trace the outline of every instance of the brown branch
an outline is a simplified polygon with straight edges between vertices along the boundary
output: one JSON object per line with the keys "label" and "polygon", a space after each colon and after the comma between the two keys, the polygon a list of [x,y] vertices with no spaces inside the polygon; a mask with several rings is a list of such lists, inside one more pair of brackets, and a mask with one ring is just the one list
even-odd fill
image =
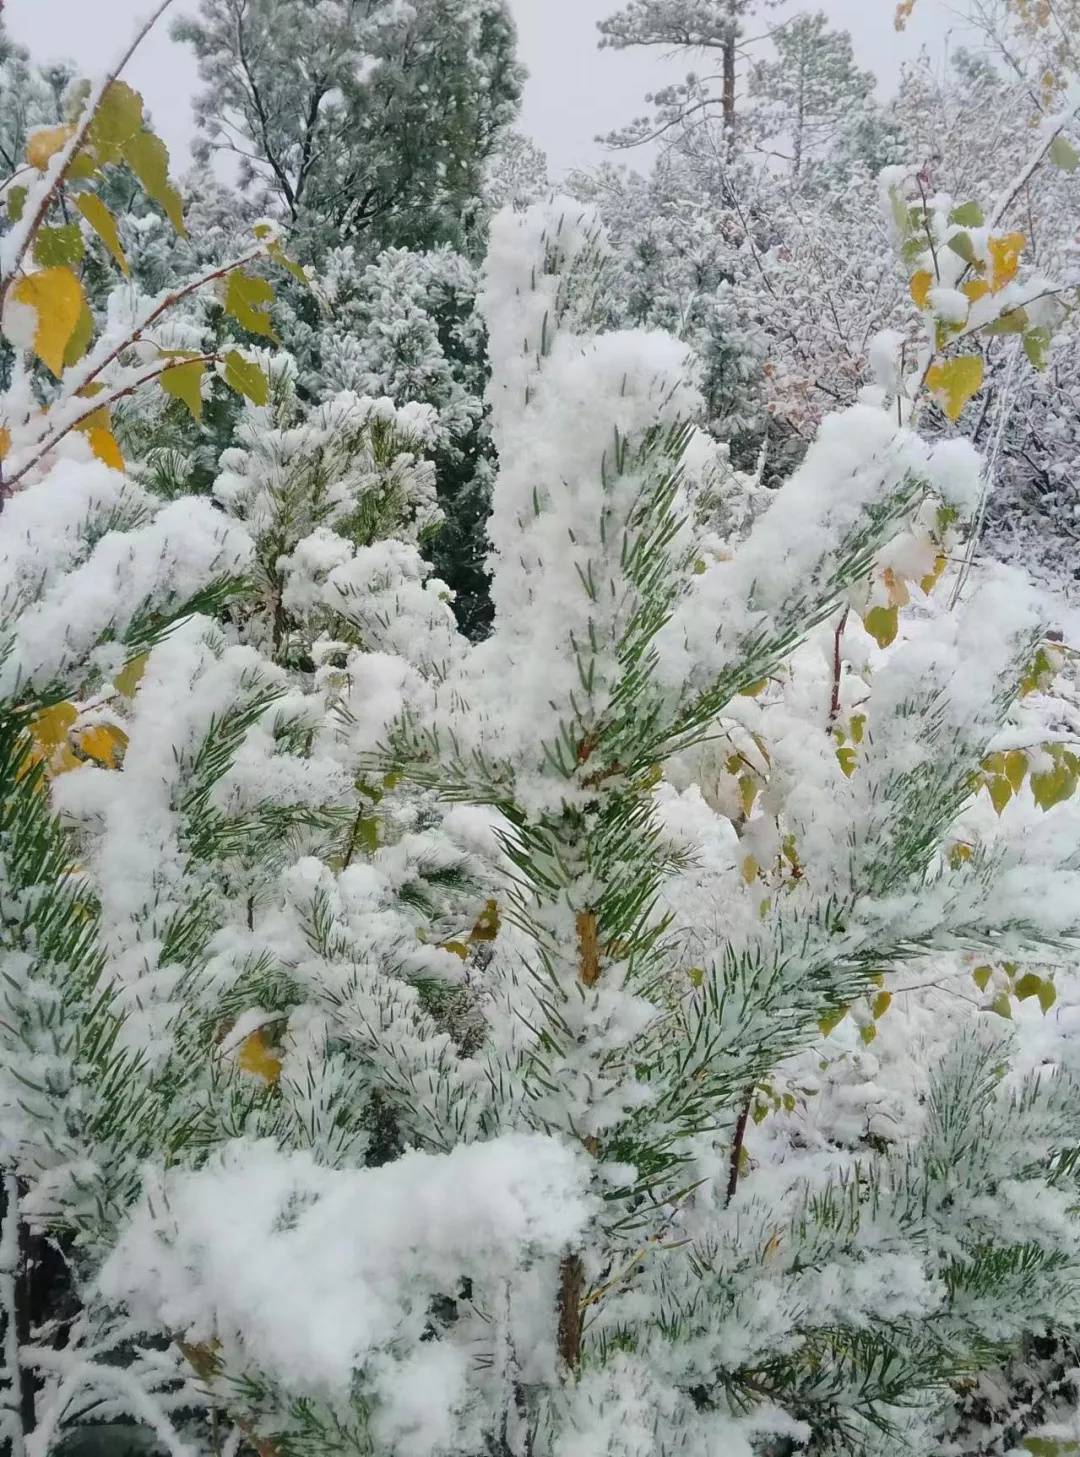
{"label": "brown branch", "polygon": [[833,671],[827,732],[831,734],[839,713],[842,662],[841,657],[841,642],[848,618],[850,609],[846,607],[834,631]]}
{"label": "brown branch", "polygon": [[218,363],[220,358],[216,353],[180,360],[170,359],[157,366],[153,370],[110,394],[98,395],[87,401],[87,408],[63,427],[47,438],[35,455],[20,468],[8,481],[5,490],[9,495],[12,487],[65,437],[99,411],[131,395],[142,386],[181,364],[200,363]]}
{"label": "brown branch", "polygon": [[754,1090],[752,1086],[739,1112],[735,1127],[729,1167],[729,1175],[726,1193],[726,1203],[730,1204],[737,1191],[746,1130],[750,1113]]}

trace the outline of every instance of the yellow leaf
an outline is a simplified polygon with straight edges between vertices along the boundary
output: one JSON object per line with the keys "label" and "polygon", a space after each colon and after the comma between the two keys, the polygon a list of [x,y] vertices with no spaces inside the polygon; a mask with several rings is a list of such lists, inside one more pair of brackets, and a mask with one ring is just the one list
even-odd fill
{"label": "yellow leaf", "polygon": [[849,746],[841,746],[836,751],[836,757],[840,767],[846,777],[851,777],[855,772],[857,765],[857,756],[855,750]]}
{"label": "yellow leaf", "polygon": [[450,941],[442,944],[441,949],[449,952],[464,961],[468,958],[469,952],[467,945],[459,941]]}
{"label": "yellow leaf", "polygon": [[97,195],[92,193],[79,193],[74,198],[75,205],[104,245],[125,276],[130,276],[129,266],[120,239],[115,217]]}
{"label": "yellow leaf", "polygon": [[993,972],[992,966],[987,965],[976,967],[972,973],[972,978],[980,991],[985,991],[991,979]]}
{"label": "yellow leaf", "polygon": [[6,457],[10,449],[11,439],[10,430],[6,427],[0,427],[0,462]]}
{"label": "yellow leaf", "polygon": [[892,994],[887,991],[880,991],[875,997],[871,1006],[872,1014],[875,1019],[878,1019],[885,1014],[891,1004],[892,998]]}
{"label": "yellow leaf", "polygon": [[205,361],[197,359],[192,361],[176,365],[164,371],[159,377],[160,386],[167,395],[182,402],[196,421],[201,420],[203,404],[201,390],[202,381],[206,366]]}
{"label": "yellow leaf", "polygon": [[933,365],[927,373],[926,380],[927,387],[951,421],[958,420],[965,406],[981,387],[983,376],[983,361],[981,355],[964,355]]}
{"label": "yellow leaf", "polygon": [[114,683],[115,690],[124,697],[129,699],[133,698],[146,669],[149,658],[149,653],[144,653],[129,661],[121,671],[115,676]]}
{"label": "yellow leaf", "polygon": [[1041,1009],[1045,1015],[1056,1002],[1056,990],[1053,983],[1047,978],[1042,978],[1037,995]]}
{"label": "yellow leaf", "polygon": [[768,678],[757,681],[743,688],[740,692],[742,696],[755,697],[759,695],[768,685]]}
{"label": "yellow leaf", "polygon": [[862,743],[864,736],[867,719],[865,714],[858,713],[851,715],[850,724],[851,737],[854,744],[858,745]]}
{"label": "yellow leaf", "polygon": [[19,279],[11,290],[13,299],[35,311],[37,319],[33,349],[42,361],[58,379],[62,373],[65,350],[79,321],[85,302],[81,283],[68,268],[58,267],[39,271]]}
{"label": "yellow leaf", "polygon": [[484,909],[478,917],[470,934],[470,942],[488,942],[493,941],[497,938],[500,927],[500,916],[497,902],[493,899],[489,899],[486,903]]}
{"label": "yellow leaf", "polygon": [[1042,985],[1042,978],[1033,973],[1027,972],[1017,980],[1014,987],[1014,993],[1018,999],[1022,1001],[1032,997],[1038,996]]}
{"label": "yellow leaf", "polygon": [[957,869],[964,863],[971,859],[974,853],[973,848],[970,844],[963,842],[958,842],[951,847],[948,853],[948,859],[951,867]]}
{"label": "yellow leaf", "polygon": [[28,139],[26,147],[26,157],[29,165],[40,171],[45,171],[52,157],[65,146],[75,132],[75,125],[62,125],[57,127],[42,128],[35,130]]}
{"label": "yellow leaf", "polygon": [[1012,797],[1013,791],[1009,781],[1003,774],[988,779],[987,787],[991,802],[998,816],[1000,816]]}
{"label": "yellow leaf", "polygon": [[1044,812],[1059,803],[1071,797],[1077,787],[1077,775],[1066,762],[1057,762],[1050,770],[1031,774],[1030,784],[1034,800]]}
{"label": "yellow leaf", "polygon": [[745,883],[749,885],[753,883],[757,878],[759,866],[754,856],[747,856],[743,861],[741,867],[741,875]]}
{"label": "yellow leaf", "polygon": [[898,607],[908,605],[910,597],[905,581],[897,575],[893,568],[887,567],[883,570],[882,579],[889,604]]}
{"label": "yellow leaf", "polygon": [[122,471],[125,464],[118,444],[111,430],[102,426],[97,426],[86,431],[92,452],[100,460],[112,469]]}
{"label": "yellow leaf", "polygon": [[860,1028],[860,1037],[864,1044],[868,1045],[874,1041],[878,1034],[878,1030],[875,1024],[870,1024]]}
{"label": "yellow leaf", "polygon": [[835,1027],[843,1020],[847,1011],[847,1007],[835,1007],[827,1010],[818,1018],[818,1026],[823,1036],[828,1036]]}
{"label": "yellow leaf", "polygon": [[99,725],[84,730],[78,737],[77,746],[84,757],[107,769],[119,769],[128,741],[126,733],[116,725]]}
{"label": "yellow leaf", "polygon": [[695,967],[688,970],[688,979],[695,988],[700,988],[703,984],[705,973],[703,968]]}
{"label": "yellow leaf", "polygon": [[970,279],[961,284],[961,291],[968,299],[972,304],[991,292],[989,283],[984,279]]}
{"label": "yellow leaf", "polygon": [[274,1050],[265,1029],[260,1028],[244,1039],[237,1054],[236,1061],[238,1066],[262,1079],[267,1084],[274,1085],[278,1082],[282,1067],[282,1060]]}
{"label": "yellow leaf", "polygon": [[997,237],[990,237],[988,244],[991,266],[991,290],[996,293],[1014,278],[1018,270],[1020,255],[1025,245],[1026,239],[1022,233],[1014,232]]}
{"label": "yellow leaf", "polygon": [[67,745],[68,733],[78,718],[78,711],[72,703],[64,701],[51,706],[34,717],[29,726],[31,736],[47,760],[61,745]]}
{"label": "yellow leaf", "polygon": [[921,310],[925,310],[928,306],[928,294],[934,283],[934,276],[928,270],[919,270],[912,277],[909,284],[909,292],[917,307]]}
{"label": "yellow leaf", "polygon": [[1004,773],[1014,792],[1018,792],[1022,786],[1027,773],[1028,764],[1026,755],[1020,750],[1015,750],[1007,753],[1004,757]]}
{"label": "yellow leaf", "polygon": [[930,595],[943,573],[947,564],[947,556],[943,553],[938,553],[935,558],[934,566],[931,571],[922,577],[920,581],[920,587],[924,594]]}
{"label": "yellow leaf", "polygon": [[894,605],[889,607],[875,606],[862,618],[866,629],[882,648],[889,646],[895,640],[898,629],[898,608]]}
{"label": "yellow leaf", "polygon": [[757,794],[757,784],[753,775],[743,774],[738,781],[740,797],[744,816],[750,816]]}

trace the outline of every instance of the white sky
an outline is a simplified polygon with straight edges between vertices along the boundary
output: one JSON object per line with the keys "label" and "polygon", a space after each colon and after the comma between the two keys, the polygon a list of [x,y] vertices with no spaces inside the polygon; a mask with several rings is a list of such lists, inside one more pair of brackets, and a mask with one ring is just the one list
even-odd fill
{"label": "white sky", "polygon": [[[690,68],[646,53],[598,51],[596,22],[619,7],[619,0],[509,0],[520,29],[520,52],[530,71],[521,126],[548,152],[554,174],[598,160],[604,153],[593,139],[643,111],[643,94]],[[40,60],[74,57],[82,75],[97,72],[113,60],[139,18],[147,13],[151,0],[1,0],[10,32]],[[891,88],[904,61],[915,56],[924,44],[936,54],[943,52],[950,29],[962,30],[946,0],[919,0],[907,31],[897,36],[892,23],[895,0],[797,0],[784,10],[823,8],[833,25],[851,30],[859,62],[877,73],[884,91]],[[179,172],[186,166],[191,124],[189,99],[196,85],[195,65],[187,48],[171,42],[164,20],[125,73],[147,98],[157,128],[169,144]],[[174,0],[173,14],[193,7],[193,0]]]}

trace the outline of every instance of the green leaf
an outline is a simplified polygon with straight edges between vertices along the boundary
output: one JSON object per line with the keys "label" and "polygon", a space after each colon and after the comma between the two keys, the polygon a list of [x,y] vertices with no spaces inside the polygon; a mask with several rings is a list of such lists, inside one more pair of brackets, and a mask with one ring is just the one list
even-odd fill
{"label": "green leaf", "polygon": [[1043,1015],[1047,1014],[1056,1001],[1056,989],[1053,983],[1047,978],[1043,978],[1037,995]]}
{"label": "green leaf", "polygon": [[28,191],[27,187],[20,185],[15,185],[7,189],[6,198],[7,213],[10,221],[15,223],[21,220]]}
{"label": "green leaf", "polygon": [[976,967],[972,974],[972,978],[980,991],[985,991],[991,979],[993,972],[993,968],[987,965]]}
{"label": "green leaf", "polygon": [[[122,80],[113,80],[102,96],[89,129],[89,143],[96,150],[116,150],[118,154],[143,128],[143,98]],[[118,156],[107,158],[118,161]]]}
{"label": "green leaf", "polygon": [[984,222],[984,216],[982,210],[976,201],[969,201],[953,209],[949,215],[949,222],[965,228],[972,227],[981,227]]}
{"label": "green leaf", "polygon": [[889,991],[881,990],[875,997],[871,1005],[872,1014],[875,1020],[883,1016],[891,1004],[892,999],[892,995]]}
{"label": "green leaf", "polygon": [[1018,999],[1022,1001],[1039,995],[1042,987],[1042,978],[1033,973],[1029,972],[1019,978],[1014,985],[1014,993]]}
{"label": "green leaf", "polygon": [[148,196],[161,206],[178,234],[186,237],[181,196],[168,176],[169,155],[165,144],[153,133],[142,129],[130,138],[122,148],[123,158],[142,184]]}
{"label": "green leaf", "polygon": [[1008,992],[1002,991],[993,999],[989,1009],[998,1015],[1008,1020],[1012,1020],[1012,1008]]}
{"label": "green leaf", "polygon": [[63,359],[64,369],[71,368],[83,358],[87,351],[93,336],[94,326],[93,316],[84,297],[78,320],[65,348]]}
{"label": "green leaf", "polygon": [[1067,763],[1058,761],[1049,771],[1031,774],[1030,783],[1033,796],[1036,802],[1044,812],[1071,797],[1077,787],[1077,774]]}
{"label": "green leaf", "polygon": [[250,332],[276,340],[268,307],[274,300],[273,287],[265,280],[236,268],[227,278],[224,302],[225,311]]}
{"label": "green leaf", "polygon": [[949,238],[947,246],[970,266],[978,262],[970,235],[967,231],[961,231]]}
{"label": "green leaf", "polygon": [[1032,1436],[1024,1439],[1023,1444],[1024,1449],[1034,1457],[1069,1457],[1073,1454],[1080,1453],[1080,1443],[1070,1439]]}
{"label": "green leaf", "polygon": [[991,335],[999,335],[1023,333],[1027,330],[1030,321],[1025,309],[1020,306],[1007,311],[984,327],[984,333]]}
{"label": "green leaf", "polygon": [[878,1030],[875,1024],[871,1024],[861,1027],[859,1034],[864,1044],[868,1045],[874,1041],[878,1034]]}
{"label": "green leaf", "polygon": [[1080,163],[1080,154],[1064,136],[1058,135],[1051,144],[1048,151],[1049,158],[1059,168],[1067,172],[1073,172]]}
{"label": "green leaf", "polygon": [[129,266],[120,240],[116,221],[112,213],[95,193],[81,193],[76,196],[74,201],[80,212],[100,239],[124,275],[130,276]]}
{"label": "green leaf", "polygon": [[35,236],[33,246],[33,256],[36,263],[43,268],[77,265],[84,258],[85,249],[82,235],[77,223],[53,227],[41,227]]}
{"label": "green leaf", "polygon": [[265,374],[259,366],[246,360],[237,351],[231,351],[225,355],[225,369],[224,376],[226,384],[236,392],[241,394],[258,406],[265,405],[269,397],[269,385]]}
{"label": "green leaf", "polygon": [[912,225],[909,215],[908,207],[899,188],[891,188],[889,194],[891,209],[894,222],[901,237],[905,236],[912,231]]}
{"label": "green leaf", "polygon": [[889,607],[875,606],[862,618],[866,629],[882,648],[887,647],[895,640],[898,629],[898,607],[894,605]]}
{"label": "green leaf", "polygon": [[1041,371],[1046,368],[1051,341],[1051,330],[1044,326],[1038,326],[1027,331],[1023,340],[1023,347],[1030,362],[1035,369]]}
{"label": "green leaf", "polygon": [[164,371],[159,377],[159,383],[165,394],[183,403],[197,422],[201,420],[203,404],[201,390],[202,381],[206,366],[205,360],[198,359],[176,365]]}
{"label": "green leaf", "polygon": [[992,804],[998,816],[1002,814],[1013,794],[1013,789],[1008,779],[1003,775],[997,775],[990,778],[987,783],[987,787]]}

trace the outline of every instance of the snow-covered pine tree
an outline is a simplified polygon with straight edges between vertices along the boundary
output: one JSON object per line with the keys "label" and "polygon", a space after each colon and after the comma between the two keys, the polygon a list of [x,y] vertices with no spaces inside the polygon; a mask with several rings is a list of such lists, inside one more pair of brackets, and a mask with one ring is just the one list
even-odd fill
{"label": "snow-covered pine tree", "polygon": [[[963,441],[928,447],[902,423],[885,386],[826,423],[799,471],[781,491],[754,497],[697,431],[686,348],[662,333],[591,331],[602,237],[576,204],[558,203],[496,220],[484,294],[494,369],[490,400],[500,464],[491,529],[495,631],[473,648],[404,606],[396,642],[347,660],[338,724],[369,774],[403,775],[454,805],[445,821],[487,861],[493,901],[469,932],[440,946],[402,939],[367,860],[309,855],[284,873],[285,894],[255,916],[252,949],[287,969],[277,1003],[285,1070],[275,1082],[287,1106],[304,1087],[321,1111],[317,1138],[237,1139],[197,1167],[160,1160],[97,1286],[108,1300],[182,1343],[216,1408],[262,1451],[606,1454],[930,1451],[957,1384],[1016,1349],[1027,1332],[1078,1330],[1074,1128],[1080,1101],[1074,1054],[1060,1042],[1049,1070],[1018,1065],[993,1008],[960,1016],[930,1062],[910,1129],[849,1155],[810,1144],[784,1162],[750,1154],[752,1116],[782,1078],[792,1057],[822,1058],[822,1031],[844,1017],[871,1035],[905,977],[970,983],[970,961],[1039,966],[1016,995],[1051,1002],[1051,969],[1076,943],[1075,760],[1033,744],[1013,761],[997,745],[1025,727],[1022,695],[1053,676],[1041,601],[1010,571],[957,572],[949,565],[981,495],[979,460]],[[977,812],[983,784],[1004,778],[1016,809],[998,824]]]}

